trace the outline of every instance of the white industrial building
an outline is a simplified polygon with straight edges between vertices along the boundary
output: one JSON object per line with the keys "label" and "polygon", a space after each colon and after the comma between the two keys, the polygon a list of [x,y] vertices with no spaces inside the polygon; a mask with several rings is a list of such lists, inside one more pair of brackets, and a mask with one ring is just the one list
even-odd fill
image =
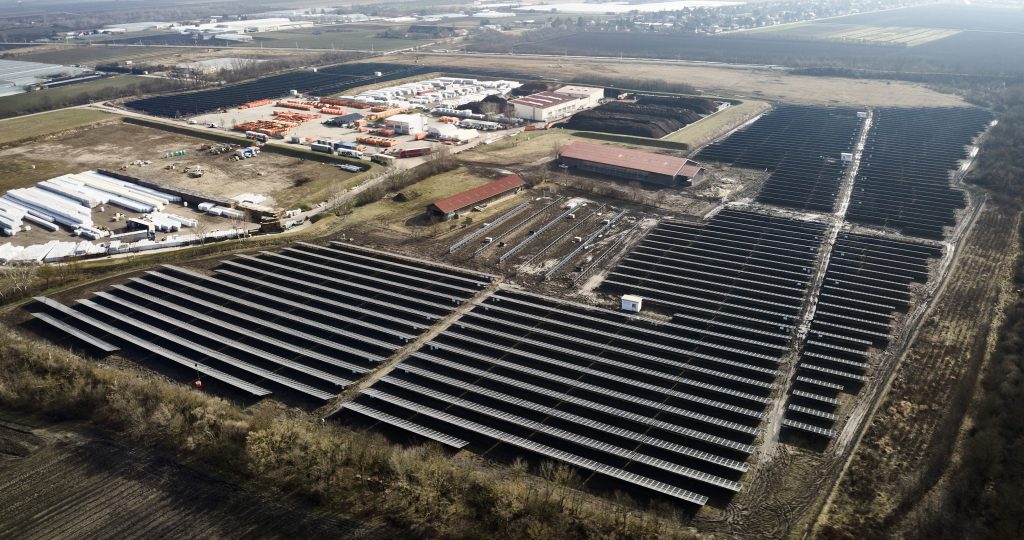
{"label": "white industrial building", "polygon": [[424,119],[422,115],[414,114],[398,114],[390,117],[385,120],[385,124],[387,128],[395,130],[396,133],[406,135],[420,133],[424,132]]}
{"label": "white industrial building", "polygon": [[556,90],[555,93],[566,95],[577,98],[580,102],[580,108],[592,108],[598,106],[601,100],[604,96],[604,88],[599,88],[570,85],[564,86]]}
{"label": "white industrial building", "polygon": [[579,98],[553,92],[542,92],[509,101],[513,105],[516,117],[536,121],[545,122],[562,118],[580,109],[580,102]]}
{"label": "white industrial building", "polygon": [[222,21],[196,25],[184,26],[180,27],[180,32],[184,34],[208,34],[212,35],[223,34],[238,34],[276,31],[312,27],[314,23],[305,21],[292,21],[287,18],[268,18],[260,19],[229,21]]}
{"label": "white industrial building", "polygon": [[522,85],[518,82],[501,80],[493,81],[484,81],[468,78],[446,77],[425,80],[370,90],[348,98],[369,104],[402,107],[454,108],[461,105],[482,100],[485,96],[494,95],[503,96]]}

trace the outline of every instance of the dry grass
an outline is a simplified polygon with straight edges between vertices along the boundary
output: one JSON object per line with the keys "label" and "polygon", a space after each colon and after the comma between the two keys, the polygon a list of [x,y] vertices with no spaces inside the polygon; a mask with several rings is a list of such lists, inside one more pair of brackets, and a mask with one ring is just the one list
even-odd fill
{"label": "dry grass", "polygon": [[15,142],[42,137],[53,133],[76,129],[99,122],[108,121],[118,119],[118,115],[97,110],[73,108],[1,120],[0,121],[0,145],[7,145]]}
{"label": "dry grass", "polygon": [[691,149],[695,150],[727,133],[738,126],[752,118],[767,111],[771,106],[767,103],[760,101],[745,101],[740,104],[731,106],[721,111],[715,113],[664,137],[662,139],[685,144]]}
{"label": "dry grass", "polygon": [[486,184],[490,179],[477,173],[464,166],[451,171],[433,176],[406,188],[401,192],[408,198],[400,203],[391,197],[363,206],[355,208],[352,212],[344,217],[344,224],[370,224],[393,231],[407,233],[423,230],[423,226],[411,226],[408,221],[425,213],[425,206],[436,200],[454,195],[463,191]]}
{"label": "dry grass", "polygon": [[[788,70],[781,69],[675,64],[663,61],[646,61],[585,60],[519,57],[504,57],[466,54],[437,56],[421,52],[421,63],[437,65],[440,71],[457,72],[460,67],[484,68],[533,73],[537,75],[568,80],[578,76],[593,76],[596,72],[615,79],[657,79],[683,81],[708,93],[726,96],[751,97],[798,103],[920,107],[937,106],[967,106],[965,102],[957,96],[937,92],[922,85],[903,82],[789,75]],[[375,57],[374,61],[406,61],[408,56],[394,55],[386,57]]]}

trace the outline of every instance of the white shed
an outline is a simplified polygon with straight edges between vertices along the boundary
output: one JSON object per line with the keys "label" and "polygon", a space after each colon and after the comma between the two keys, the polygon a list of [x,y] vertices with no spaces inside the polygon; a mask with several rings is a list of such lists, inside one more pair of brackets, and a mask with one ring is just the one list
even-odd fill
{"label": "white shed", "polygon": [[641,311],[643,298],[636,295],[622,295],[621,300],[621,310],[635,313]]}

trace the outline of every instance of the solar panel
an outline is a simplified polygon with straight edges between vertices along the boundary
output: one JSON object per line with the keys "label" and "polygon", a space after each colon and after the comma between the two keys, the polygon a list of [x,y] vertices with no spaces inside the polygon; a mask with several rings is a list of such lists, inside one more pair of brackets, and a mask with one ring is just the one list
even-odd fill
{"label": "solar panel", "polygon": [[[635,403],[654,408],[659,408],[660,403],[602,387],[581,382],[575,379],[559,376],[552,373],[535,369],[493,358],[460,348],[433,341],[428,343],[429,347],[447,350],[465,356],[513,370],[525,373],[550,381],[585,390],[602,395]],[[756,435],[759,431],[755,428],[733,422],[726,421],[715,417],[675,407],[666,407],[665,410],[679,416],[749,435]]]}
{"label": "solar panel", "polygon": [[270,395],[271,391],[182,356],[156,344],[128,333],[120,329],[44,297],[34,297],[35,300],[49,307],[130,344],[173,362],[178,365],[210,377],[251,395],[258,397]]}
{"label": "solar panel", "polygon": [[[104,292],[98,292],[97,295],[119,303],[135,311],[141,312],[168,322],[178,327],[221,342],[237,349],[339,386],[349,386],[351,381],[317,369],[231,339],[221,334],[215,334],[186,323],[182,323],[174,319],[166,317],[160,313]],[[334,358],[266,336],[251,331],[181,306],[166,301],[121,285],[114,285],[115,289],[138,297],[157,305],[167,307],[197,320],[221,327],[245,336],[255,342],[261,342],[276,346],[303,356],[334,364]]]}
{"label": "solar panel", "polygon": [[514,397],[497,391],[448,377],[409,365],[402,365],[399,369],[418,376],[440,382],[461,390],[483,395],[491,398],[574,423],[585,425],[594,429],[627,438],[642,444],[647,444],[668,450],[679,454],[743,472],[749,468],[746,463],[717,456],[713,454],[672,443],[644,434],[639,433],[550,407],[544,406],[528,400]]}
{"label": "solar panel", "polygon": [[[217,309],[223,313],[245,320],[254,325],[269,328],[321,345],[350,354],[359,358],[375,362],[382,362],[385,358],[362,350],[319,337],[297,329],[281,325],[264,318],[249,315],[225,306],[218,305]],[[360,335],[339,330],[324,324],[294,316],[284,312],[276,311],[255,303],[242,300],[196,284],[181,280],[160,272],[150,271],[146,273],[210,295],[220,297],[226,300],[269,314],[273,318],[279,317],[301,322],[305,325],[317,328],[347,337]],[[338,365],[354,371],[366,369],[352,364]],[[361,341],[369,339],[361,336],[354,339]],[[397,349],[397,345],[387,344],[390,349]]]}
{"label": "solar panel", "polygon": [[782,418],[782,424],[783,426],[792,428],[830,438],[834,438],[836,434],[834,431],[805,423],[786,418]]}
{"label": "solar panel", "polygon": [[[243,361],[218,351],[186,339],[181,336],[164,330],[143,322],[135,320],[132,326],[194,351],[208,358],[216,360],[237,369],[278,384],[309,396],[324,400],[329,400],[333,398],[334,394],[320,390]],[[87,299],[81,299],[78,303],[115,319],[123,320],[123,315],[114,310]]]}
{"label": "solar panel", "polygon": [[97,338],[43,312],[34,312],[33,317],[49,325],[74,337],[85,343],[94,347],[106,353],[111,353],[120,350],[118,347],[98,338]]}
{"label": "solar panel", "polygon": [[385,423],[395,426],[455,448],[460,449],[470,443],[463,440],[388,414],[377,410],[357,402],[349,402],[344,405],[344,409],[354,411],[366,416]]}
{"label": "solar panel", "polygon": [[704,496],[652,479],[613,467],[538,443],[506,433],[496,429],[430,408],[415,404],[405,400],[369,389],[364,391],[365,394],[374,394],[381,399],[470,431],[490,437],[495,440],[582,468],[606,475],[699,505],[705,504],[709,498]]}
{"label": "solar panel", "polygon": [[[417,352],[412,356],[444,367],[494,381],[513,387],[535,393],[614,416],[644,424],[695,440],[749,454],[754,451],[752,446],[659,420],[653,418],[582,398],[569,394],[534,385],[487,371],[477,369],[421,352]],[[667,407],[659,403],[657,409]]]}
{"label": "solar panel", "polygon": [[840,400],[830,397],[794,389],[791,394],[795,396],[837,406],[840,404]]}
{"label": "solar panel", "polygon": [[834,421],[839,417],[834,414],[807,407],[805,407],[793,404],[788,404],[787,409],[792,411],[829,420]]}
{"label": "solar panel", "polygon": [[[390,377],[387,382],[394,385],[476,413],[505,421],[527,429],[567,441],[620,458],[645,464],[658,469],[703,482],[736,492],[740,491],[740,483],[723,478],[618,446],[528,419],[505,411],[492,408],[476,402],[417,385],[407,381]],[[382,391],[376,390],[371,395],[378,398]]]}

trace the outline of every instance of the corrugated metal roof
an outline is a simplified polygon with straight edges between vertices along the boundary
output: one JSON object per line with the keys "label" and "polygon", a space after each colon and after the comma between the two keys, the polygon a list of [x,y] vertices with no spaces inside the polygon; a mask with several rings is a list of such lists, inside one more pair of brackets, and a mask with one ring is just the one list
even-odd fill
{"label": "corrugated metal roof", "polygon": [[574,142],[562,148],[559,155],[568,158],[582,160],[669,176],[681,175],[691,177],[697,173],[701,167],[696,162],[683,158],[624,148],[611,145],[595,144],[583,142]]}
{"label": "corrugated metal roof", "polygon": [[525,186],[525,181],[517,175],[510,175],[481,186],[447,198],[436,201],[432,205],[443,213],[448,214],[512,190]]}
{"label": "corrugated metal roof", "polygon": [[577,100],[579,98],[553,92],[540,92],[521,98],[511,100],[510,103],[533,107],[539,109],[546,109],[569,102]]}

